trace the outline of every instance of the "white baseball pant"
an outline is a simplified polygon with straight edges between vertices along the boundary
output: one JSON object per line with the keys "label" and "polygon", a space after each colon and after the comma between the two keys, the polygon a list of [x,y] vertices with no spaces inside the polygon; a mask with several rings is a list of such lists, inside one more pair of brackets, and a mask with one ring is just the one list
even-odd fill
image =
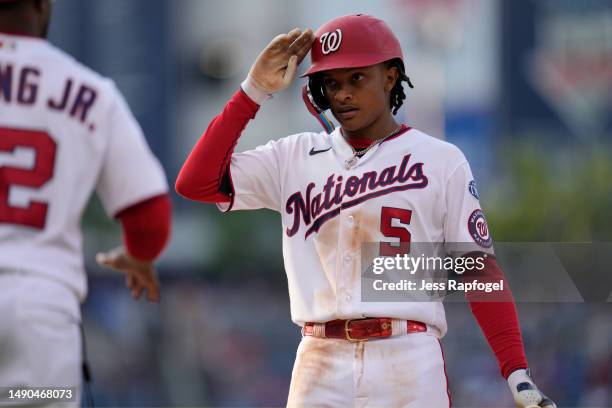
{"label": "white baseball pant", "polygon": [[442,350],[438,337],[431,333],[423,332],[361,342],[350,342],[346,340],[304,336],[298,348],[293,370],[287,407],[374,407],[447,408],[451,405]]}
{"label": "white baseball pant", "polygon": [[[39,399],[28,404],[14,399],[7,405],[23,407],[31,406],[42,407],[80,407],[81,367],[82,350],[81,344],[79,303],[74,293],[62,285],[46,278],[22,272],[0,272],[0,387],[8,387],[15,389],[27,387],[54,387],[58,388],[75,387],[75,401],[68,403],[48,403]],[[6,406],[7,389],[3,388],[4,405],[0,401],[0,406]]]}

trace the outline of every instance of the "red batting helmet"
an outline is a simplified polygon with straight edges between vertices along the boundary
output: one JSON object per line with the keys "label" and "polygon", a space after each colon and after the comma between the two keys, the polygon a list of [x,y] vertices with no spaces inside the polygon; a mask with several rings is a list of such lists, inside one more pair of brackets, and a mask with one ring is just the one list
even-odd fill
{"label": "red batting helmet", "polygon": [[374,65],[397,57],[403,61],[403,57],[399,41],[385,22],[370,15],[358,14],[339,17],[326,23],[315,32],[316,37],[311,50],[311,66],[303,76],[309,76],[322,71],[339,68],[353,68]]}

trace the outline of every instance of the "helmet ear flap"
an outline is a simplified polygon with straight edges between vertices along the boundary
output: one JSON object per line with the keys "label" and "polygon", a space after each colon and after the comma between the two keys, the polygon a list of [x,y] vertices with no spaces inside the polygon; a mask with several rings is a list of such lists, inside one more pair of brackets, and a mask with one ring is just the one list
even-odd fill
{"label": "helmet ear flap", "polygon": [[[310,80],[309,84],[302,87],[302,97],[305,104],[308,110],[319,122],[323,127],[328,134],[332,133],[336,127],[331,120],[327,117],[324,111],[326,108],[320,106],[315,100],[311,91],[310,86]],[[322,98],[316,97],[320,100]]]}
{"label": "helmet ear flap", "polygon": [[324,111],[330,108],[330,105],[325,94],[324,94],[322,81],[320,75],[314,75],[309,77],[308,86],[313,101],[316,106],[320,111]]}

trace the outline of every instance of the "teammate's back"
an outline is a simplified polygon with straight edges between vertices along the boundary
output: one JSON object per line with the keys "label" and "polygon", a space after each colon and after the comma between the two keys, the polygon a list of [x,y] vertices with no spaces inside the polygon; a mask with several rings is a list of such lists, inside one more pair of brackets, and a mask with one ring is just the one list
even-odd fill
{"label": "teammate's back", "polygon": [[0,242],[0,269],[17,269],[46,275],[67,285],[82,298],[85,291],[85,277],[82,270],[80,218],[94,188],[98,193],[108,214],[112,216],[133,204],[167,191],[161,167],[150,152],[140,129],[113,82],[87,68],[42,38],[0,34]]}
{"label": "teammate's back", "polygon": [[[87,289],[81,249],[81,219],[85,206],[94,190],[98,193],[108,215],[120,219],[125,246],[97,255],[96,261],[126,274],[126,284],[136,300],[145,292],[149,301],[160,301],[160,291],[154,264],[168,242],[171,222],[170,201],[162,168],[151,152],[135,119],[113,83],[80,64],[45,40],[52,7],[52,0],[0,0],[0,308],[2,315],[0,322],[0,384],[11,389],[54,387],[71,388],[70,392],[62,397],[63,406],[80,407],[82,357],[80,304],[84,301]],[[27,406],[57,406],[53,400],[35,397]],[[5,390],[0,390],[0,406],[15,405]]]}

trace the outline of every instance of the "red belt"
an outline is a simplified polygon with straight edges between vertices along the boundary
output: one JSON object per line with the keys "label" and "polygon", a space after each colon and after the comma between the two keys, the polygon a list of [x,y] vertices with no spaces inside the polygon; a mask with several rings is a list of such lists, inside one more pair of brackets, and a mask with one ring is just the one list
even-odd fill
{"label": "red belt", "polygon": [[[351,341],[365,341],[372,338],[384,338],[392,336],[392,318],[362,318],[358,319],[337,320],[329,321],[324,324],[308,322],[303,327],[302,334],[306,336],[311,336],[328,338],[345,339]],[[406,333],[427,332],[427,324],[418,321],[406,320]],[[322,330],[317,330],[317,327],[324,327],[324,331]]]}

